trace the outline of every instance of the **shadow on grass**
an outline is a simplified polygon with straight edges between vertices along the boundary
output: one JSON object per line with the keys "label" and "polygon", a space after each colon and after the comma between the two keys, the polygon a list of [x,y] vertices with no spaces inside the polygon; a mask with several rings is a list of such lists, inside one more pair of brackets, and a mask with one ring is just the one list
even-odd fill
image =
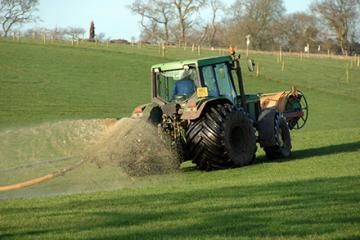
{"label": "shadow on grass", "polygon": [[[178,192],[163,192],[151,194],[126,194],[122,192],[116,192],[99,199],[71,197],[57,203],[40,205],[30,208],[25,204],[21,207],[16,205],[11,208],[0,209],[3,219],[15,217],[26,219],[21,222],[26,227],[25,231],[20,224],[15,228],[3,229],[3,237],[12,238],[26,237],[29,233],[36,237],[43,238],[63,238],[69,234],[88,239],[112,239],[116,238],[131,239],[160,239],[183,238],[202,239],[215,238],[246,237],[250,239],[267,237],[272,238],[331,238],[354,239],[360,237],[357,226],[360,222],[359,206],[360,198],[360,175],[351,177],[323,178],[311,180],[261,185],[234,186],[218,188],[207,188]],[[31,218],[27,221],[26,213],[31,214]],[[37,221],[44,223],[39,225]]]}
{"label": "shadow on grass", "polygon": [[315,148],[312,148],[292,151],[292,154],[290,158],[284,158],[280,159],[272,160],[267,159],[265,156],[257,157],[254,163],[254,164],[258,164],[268,162],[281,162],[294,161],[312,157],[317,157],[329,155],[342,153],[346,153],[358,151],[360,150],[360,141],[357,142],[332,145]]}
{"label": "shadow on grass", "polygon": [[[342,153],[360,151],[360,141],[357,142],[332,145],[316,148],[312,148],[300,150],[296,150],[292,152],[292,156],[289,158],[278,159],[274,160],[270,160],[268,159],[264,156],[257,157],[253,163],[254,164],[260,164],[268,162],[282,162],[293,161],[307,158],[311,157],[315,157],[335,154]],[[194,165],[190,165],[192,166],[187,166],[182,168],[183,173],[184,172],[188,172],[199,171],[197,167]]]}
{"label": "shadow on grass", "polygon": [[314,157],[328,155],[342,153],[352,152],[359,151],[360,149],[360,141],[356,141],[358,142],[339,144],[335,145],[331,145],[317,148],[313,148],[301,150],[297,150],[292,152],[292,158],[295,159],[302,159],[310,157]]}

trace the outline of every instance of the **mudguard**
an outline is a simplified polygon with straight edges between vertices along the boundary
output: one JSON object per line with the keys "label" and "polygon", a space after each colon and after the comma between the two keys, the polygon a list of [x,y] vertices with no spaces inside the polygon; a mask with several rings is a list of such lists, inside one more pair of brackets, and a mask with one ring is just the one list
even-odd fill
{"label": "mudguard", "polygon": [[162,121],[162,117],[163,113],[159,105],[155,103],[149,103],[147,104],[141,105],[135,108],[131,116],[131,118],[136,119],[142,119],[156,125]]}
{"label": "mudguard", "polygon": [[274,119],[277,112],[276,108],[265,108],[260,114],[257,125],[257,129],[259,134],[258,142],[259,141],[261,147],[268,147],[276,145],[276,139],[274,138],[275,134],[275,125]]}
{"label": "mudguard", "polygon": [[196,111],[192,111],[184,112],[181,117],[182,120],[195,120],[199,118],[207,107],[214,104],[219,104],[223,105],[224,104],[228,104],[233,105],[233,104],[229,99],[225,98],[210,98],[200,102],[195,110]]}

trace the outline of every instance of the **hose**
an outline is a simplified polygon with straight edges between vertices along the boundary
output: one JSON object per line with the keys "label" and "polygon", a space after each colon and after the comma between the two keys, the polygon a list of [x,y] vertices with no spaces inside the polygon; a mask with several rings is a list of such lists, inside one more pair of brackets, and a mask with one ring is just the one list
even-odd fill
{"label": "hose", "polygon": [[8,185],[0,186],[0,192],[11,191],[9,190],[14,190],[31,186],[38,184],[39,184],[48,180],[55,178],[59,176],[63,176],[66,173],[73,170],[85,162],[86,161],[82,160],[77,163],[69,167],[58,170],[43,176],[39,177],[26,181],[14,184]]}

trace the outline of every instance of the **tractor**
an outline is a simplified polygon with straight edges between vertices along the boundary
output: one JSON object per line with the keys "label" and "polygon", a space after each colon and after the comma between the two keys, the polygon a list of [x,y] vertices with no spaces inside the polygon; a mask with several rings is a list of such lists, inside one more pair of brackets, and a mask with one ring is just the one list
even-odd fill
{"label": "tractor", "polygon": [[[290,130],[303,128],[308,118],[308,107],[305,95],[294,86],[291,91],[263,94],[245,94],[240,58],[233,50],[230,55],[223,56],[173,62],[154,65],[151,69],[151,87],[152,102],[136,107],[132,114],[132,118],[145,120],[158,127],[161,133],[170,137],[173,147],[178,154],[180,162],[191,160],[202,170],[213,170],[244,166],[252,163],[255,159],[258,143],[264,150],[268,159],[286,158],[290,157],[292,148]],[[247,66],[250,72],[254,71],[255,62],[247,58]]]}

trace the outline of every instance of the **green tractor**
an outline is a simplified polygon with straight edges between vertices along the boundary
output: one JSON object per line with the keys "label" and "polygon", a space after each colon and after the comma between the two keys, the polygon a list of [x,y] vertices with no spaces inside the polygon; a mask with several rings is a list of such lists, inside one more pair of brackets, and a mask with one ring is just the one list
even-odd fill
{"label": "green tractor", "polygon": [[[171,138],[172,144],[178,153],[180,161],[192,160],[201,170],[214,170],[248,165],[254,161],[258,142],[265,152],[268,158],[273,159],[291,156],[291,144],[290,129],[301,129],[306,124],[308,113],[308,107],[304,94],[293,87],[292,91],[267,94],[245,94],[240,62],[240,55],[233,55],[167,63],[152,66],[151,72],[152,90],[152,103],[139,106],[134,109],[132,117],[144,119],[157,126],[160,130]],[[252,60],[247,60],[250,72],[254,70],[254,64]]]}

